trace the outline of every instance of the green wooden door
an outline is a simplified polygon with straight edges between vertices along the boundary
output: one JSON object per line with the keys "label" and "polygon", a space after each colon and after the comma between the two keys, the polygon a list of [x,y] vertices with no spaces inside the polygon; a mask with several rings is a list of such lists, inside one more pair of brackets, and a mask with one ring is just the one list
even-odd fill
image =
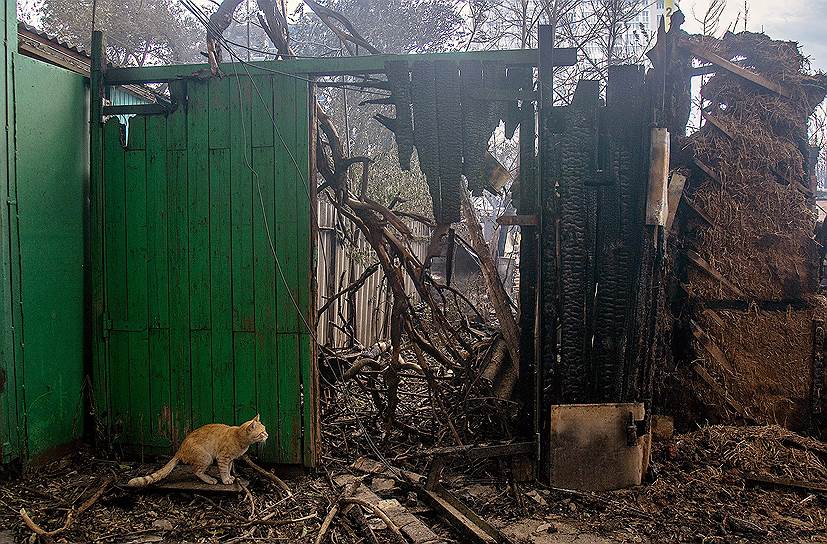
{"label": "green wooden door", "polygon": [[106,410],[99,414],[114,443],[129,451],[169,451],[192,429],[209,422],[238,423],[260,413],[271,437],[259,453],[270,462],[314,464],[315,453],[315,382],[313,344],[307,325],[310,321],[311,260],[309,166],[309,88],[306,79],[270,75],[172,82],[171,91],[178,106],[171,114],[131,117],[126,146],[122,145],[123,128],[115,117],[104,125],[102,190],[96,193],[101,210],[102,280],[95,296],[104,301],[96,357],[96,402]]}

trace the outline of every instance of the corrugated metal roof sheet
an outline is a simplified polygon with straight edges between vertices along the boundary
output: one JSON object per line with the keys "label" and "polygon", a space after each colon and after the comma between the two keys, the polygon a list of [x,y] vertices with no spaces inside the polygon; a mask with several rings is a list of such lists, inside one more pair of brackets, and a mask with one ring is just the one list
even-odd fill
{"label": "corrugated metal roof sheet", "polygon": [[24,22],[18,20],[18,31],[22,30],[36,35],[45,40],[50,42],[64,49],[72,51],[88,58],[91,58],[91,54],[81,48],[63,40],[56,36],[48,33]]}

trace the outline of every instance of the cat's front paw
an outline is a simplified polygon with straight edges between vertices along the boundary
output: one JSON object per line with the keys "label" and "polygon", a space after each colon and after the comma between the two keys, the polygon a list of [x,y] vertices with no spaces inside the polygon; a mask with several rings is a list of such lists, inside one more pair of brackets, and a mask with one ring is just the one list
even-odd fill
{"label": "cat's front paw", "polygon": [[231,476],[226,476],[228,477],[222,477],[222,483],[225,485],[230,485],[234,483],[235,481],[235,477]]}

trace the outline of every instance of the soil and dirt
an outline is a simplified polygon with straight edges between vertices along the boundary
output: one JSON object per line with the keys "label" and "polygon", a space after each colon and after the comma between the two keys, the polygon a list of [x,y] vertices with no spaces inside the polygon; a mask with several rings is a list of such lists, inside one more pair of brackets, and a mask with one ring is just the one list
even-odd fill
{"label": "soil and dirt", "polygon": [[[749,477],[776,477],[827,485],[827,445],[776,426],[737,427],[711,426],[654,443],[651,481],[636,488],[598,494],[547,489],[539,485],[507,484],[494,461],[456,462],[443,473],[443,484],[517,543],[678,542],[827,542],[827,492],[807,492],[750,483]],[[384,475],[368,475],[350,468],[361,452],[368,456],[367,437],[378,429],[365,429],[369,435],[355,436],[348,451],[338,451],[322,471],[284,478],[293,491],[291,497],[283,497],[275,485],[241,466],[238,471],[250,480],[249,494],[196,494],[158,490],[137,491],[124,487],[125,478],[143,469],[140,465],[98,459],[84,453],[52,463],[21,479],[4,482],[0,489],[0,525],[19,542],[30,537],[17,512],[24,507],[44,528],[60,526],[69,508],[82,502],[107,478],[115,475],[119,480],[60,540],[68,542],[242,542],[263,541],[314,542],[322,520],[341,491],[332,487],[329,475],[350,470],[382,497],[395,498],[450,543],[464,541],[427,508],[409,488]],[[347,521],[339,521],[331,527],[330,542],[351,543],[368,541]],[[424,458],[386,459],[392,466],[416,470],[423,467]],[[368,519],[380,543],[393,541],[378,519]],[[329,429],[346,429],[346,424],[339,420]]]}

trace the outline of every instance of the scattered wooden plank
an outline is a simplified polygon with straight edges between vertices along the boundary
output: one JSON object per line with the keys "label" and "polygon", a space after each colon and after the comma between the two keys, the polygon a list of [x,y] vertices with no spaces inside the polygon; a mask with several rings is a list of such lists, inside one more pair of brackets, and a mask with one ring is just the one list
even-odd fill
{"label": "scattered wooden plank", "polygon": [[784,86],[762,75],[743,68],[732,62],[712,52],[706,50],[698,44],[683,42],[684,47],[697,57],[726,70],[740,77],[787,98],[792,98],[792,93]]}
{"label": "scattered wooden plank", "polygon": [[[442,538],[420,520],[412,514],[395,500],[382,500],[371,490],[360,482],[351,498],[377,506],[386,513],[388,517],[400,530],[402,534],[414,544],[436,544],[446,542]],[[345,474],[334,477],[334,482],[339,486],[344,487],[354,482],[358,482],[357,478],[349,474]]]}
{"label": "scattered wooden plank", "polygon": [[207,474],[219,481],[215,484],[208,484],[200,480],[194,476],[190,467],[186,466],[178,465],[168,477],[160,482],[151,487],[153,488],[180,491],[202,492],[215,493],[239,493],[243,491],[242,485],[246,486],[250,485],[248,481],[237,477],[233,484],[227,485],[220,483],[220,479],[217,467],[213,466],[207,470]]}
{"label": "scattered wooden plank", "polygon": [[690,326],[693,336],[698,340],[706,352],[726,371],[732,376],[735,372],[733,366],[724,353],[717,345],[711,337],[692,319]]}
{"label": "scattered wooden plank", "polygon": [[476,544],[505,544],[511,542],[506,537],[474,513],[458,499],[449,492],[440,486],[438,489],[424,491],[423,498],[459,532],[464,536],[463,542],[468,542]]}
{"label": "scattered wooden plank", "polygon": [[827,485],[814,483],[810,482],[762,475],[750,474],[744,479],[749,483],[779,487],[791,488],[800,491],[823,493],[827,493]]}
{"label": "scattered wooden plank", "polygon": [[686,176],[678,172],[673,172],[670,179],[667,195],[667,218],[665,227],[666,233],[670,233],[676,215],[677,209],[682,197],[687,178]]}
{"label": "scattered wooden plank", "polygon": [[704,259],[694,251],[688,249],[686,253],[690,262],[703,271],[718,281],[740,298],[744,299],[748,298],[740,289],[731,282],[725,278]]}

